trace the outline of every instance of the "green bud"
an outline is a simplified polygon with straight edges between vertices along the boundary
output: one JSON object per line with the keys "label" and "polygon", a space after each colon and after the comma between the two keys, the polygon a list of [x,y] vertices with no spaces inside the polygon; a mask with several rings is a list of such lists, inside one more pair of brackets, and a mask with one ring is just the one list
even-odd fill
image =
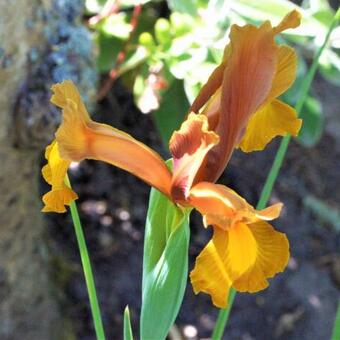
{"label": "green bud", "polygon": [[171,40],[170,25],[170,24],[168,20],[163,18],[159,18],[161,19],[158,19],[155,25],[155,34],[157,39],[159,43],[164,44],[165,44]]}
{"label": "green bud", "polygon": [[148,32],[143,32],[139,37],[139,43],[143,46],[148,50],[150,51],[154,49],[155,47],[155,42],[153,36]]}

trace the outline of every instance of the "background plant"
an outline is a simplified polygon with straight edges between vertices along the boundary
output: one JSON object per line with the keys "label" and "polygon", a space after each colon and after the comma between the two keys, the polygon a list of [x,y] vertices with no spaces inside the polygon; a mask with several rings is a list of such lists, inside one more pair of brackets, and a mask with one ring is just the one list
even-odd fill
{"label": "background plant", "polygon": [[[297,29],[286,34],[280,39],[296,46],[299,53],[299,66],[297,79],[294,85],[284,96],[284,100],[294,106],[299,96],[299,88],[314,53],[320,46],[334,12],[326,0],[316,0],[304,1],[300,7],[292,2],[284,0],[267,0],[259,2],[254,0],[227,1],[219,0],[206,1],[202,0],[181,1],[177,0],[159,1],[152,0],[136,1],[112,1],[86,0],[88,15],[95,15],[89,19],[89,25],[95,32],[99,50],[97,61],[98,70],[103,73],[108,73],[112,80],[119,76],[132,91],[137,105],[145,113],[152,112],[157,128],[165,145],[174,129],[178,128],[189,106],[213,69],[218,65],[228,38],[230,22],[241,24],[248,22],[256,24],[264,20],[278,22],[282,15],[297,7],[303,14],[303,24]],[[320,138],[323,128],[322,106],[318,99],[310,93],[301,112],[304,124],[298,140],[308,147],[313,146]],[[319,63],[319,69],[322,76],[336,86],[340,86],[340,58],[339,49],[340,29],[336,28],[333,32]],[[134,17],[136,6],[143,6],[137,18]],[[105,90],[100,92],[102,98],[106,94]]]}

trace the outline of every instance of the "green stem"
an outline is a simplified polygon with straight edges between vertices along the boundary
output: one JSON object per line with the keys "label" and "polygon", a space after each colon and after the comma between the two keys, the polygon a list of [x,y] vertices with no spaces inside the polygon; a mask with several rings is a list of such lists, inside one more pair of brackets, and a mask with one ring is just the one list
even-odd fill
{"label": "green stem", "polygon": [[[70,209],[75,231],[80,254],[83,269],[88,292],[91,310],[93,320],[96,334],[97,340],[105,340],[105,335],[99,306],[96,291],[94,279],[91,267],[90,259],[88,253],[85,239],[77,208],[76,203],[73,201],[70,205]],[[71,187],[68,176],[66,176],[65,181],[68,186]]]}
{"label": "green stem", "polygon": [[[257,205],[257,209],[264,209],[270,197],[272,190],[277,178],[287,151],[291,137],[289,134],[282,139],[271,168],[268,174]],[[316,72],[317,71],[319,59],[328,42],[331,33],[336,26],[340,18],[340,7],[339,7],[330,26],[325,38],[323,45],[320,47],[315,56],[312,64],[302,84],[299,99],[295,107],[295,109],[299,115],[302,109]],[[220,309],[218,317],[213,333],[213,339],[218,340],[222,338],[226,326],[236,293],[234,290],[231,290],[229,304],[227,309]],[[340,305],[339,306],[336,321],[339,325],[335,325],[334,331],[340,332]],[[340,339],[339,336],[336,340]]]}
{"label": "green stem", "polygon": [[227,324],[231,310],[236,293],[235,289],[231,288],[228,299],[229,303],[228,307],[220,310],[212,336],[212,340],[218,340],[222,338],[226,324]]}
{"label": "green stem", "polygon": [[340,338],[340,301],[339,301],[336,315],[335,319],[332,333],[331,340],[339,340]]}
{"label": "green stem", "polygon": [[282,139],[274,160],[262,190],[260,196],[258,203],[256,207],[258,209],[264,209],[269,199],[274,185],[285,157],[286,152],[288,148],[291,137],[289,134]]}

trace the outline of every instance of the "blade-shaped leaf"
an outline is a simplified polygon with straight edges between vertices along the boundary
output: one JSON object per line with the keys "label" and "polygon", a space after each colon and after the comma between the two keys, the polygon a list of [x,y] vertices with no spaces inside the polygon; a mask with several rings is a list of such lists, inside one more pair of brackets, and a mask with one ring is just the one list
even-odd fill
{"label": "blade-shaped leaf", "polygon": [[130,318],[130,314],[128,306],[127,305],[124,311],[124,340],[133,340],[133,336],[131,324]]}
{"label": "blade-shaped leaf", "polygon": [[143,275],[142,294],[142,305],[140,325],[140,337],[142,340],[157,339],[165,339],[170,328],[174,322],[182,302],[187,280],[188,272],[189,217],[190,209],[180,209],[166,197],[155,189],[151,190],[146,226],[144,246]]}

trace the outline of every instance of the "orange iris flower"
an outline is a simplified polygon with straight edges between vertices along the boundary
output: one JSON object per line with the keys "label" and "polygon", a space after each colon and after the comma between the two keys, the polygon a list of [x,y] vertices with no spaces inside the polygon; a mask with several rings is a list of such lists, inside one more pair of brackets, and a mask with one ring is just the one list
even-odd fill
{"label": "orange iris flower", "polygon": [[294,109],[277,99],[294,82],[296,69],[296,56],[293,49],[284,45],[276,45],[274,37],[285,29],[297,27],[300,22],[300,14],[293,10],[275,28],[267,21],[259,27],[248,25],[241,27],[235,25],[231,26],[230,42],[226,47],[222,63],[216,68],[192,105],[189,114],[179,130],[174,132],[170,141],[170,149],[173,159],[173,171],[169,170],[162,158],[154,151],[128,134],[107,125],[94,122],[89,115],[74,84],[70,80],[52,86],[53,95],[50,101],[62,109],[63,121],[56,133],[56,138],[46,150],[47,165],[42,170],[44,178],[52,186],[51,191],[43,196],[44,211],[65,212],[65,207],[78,196],[64,184],[64,179],[70,162],[90,159],[101,160],[130,172],[157,189],[178,205],[196,208],[203,216],[204,225],[213,227],[213,237],[198,257],[190,276],[195,293],[204,292],[211,295],[213,303],[219,307],[226,307],[230,286],[241,292],[254,292],[264,289],[268,284],[267,279],[284,270],[289,257],[289,244],[285,235],[274,230],[268,221],[278,217],[283,205],[279,203],[260,211],[256,210],[231,189],[214,183],[224,170],[235,147],[247,152],[263,149],[274,136],[290,134],[297,135],[301,125]]}

